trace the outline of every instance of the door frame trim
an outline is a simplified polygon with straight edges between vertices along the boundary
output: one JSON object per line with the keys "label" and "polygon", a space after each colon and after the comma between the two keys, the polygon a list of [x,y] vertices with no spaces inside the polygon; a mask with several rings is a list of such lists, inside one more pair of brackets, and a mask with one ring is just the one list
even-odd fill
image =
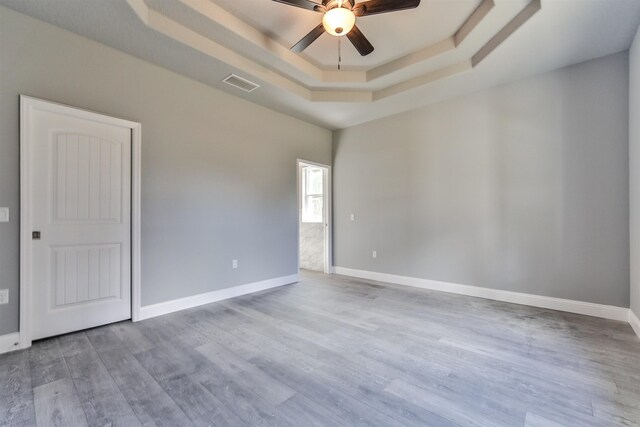
{"label": "door frame trim", "polygon": [[20,342],[19,348],[23,349],[31,346],[31,268],[32,246],[31,238],[32,222],[30,201],[31,197],[30,165],[31,151],[29,130],[32,111],[37,110],[46,111],[64,114],[101,123],[125,127],[131,129],[131,175],[131,313],[133,322],[140,320],[141,293],[141,140],[141,123],[130,121],[24,95],[20,95],[20,277],[19,281],[20,297],[20,318],[19,322]]}
{"label": "door frame trim", "polygon": [[327,221],[324,246],[325,246],[324,255],[325,260],[324,267],[324,274],[333,274],[333,231],[332,224],[333,220],[332,201],[332,166],[316,162],[306,160],[298,158],[296,162],[297,187],[297,209],[298,213],[297,234],[297,253],[298,273],[300,270],[300,235],[301,213],[302,202],[301,197],[301,164],[321,167],[327,169],[327,178],[324,183],[325,207],[325,215]]}

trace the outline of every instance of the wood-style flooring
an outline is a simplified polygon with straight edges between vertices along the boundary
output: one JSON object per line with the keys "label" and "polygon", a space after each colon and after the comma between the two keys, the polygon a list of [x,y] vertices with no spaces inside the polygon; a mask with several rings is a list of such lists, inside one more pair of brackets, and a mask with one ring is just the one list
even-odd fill
{"label": "wood-style flooring", "polygon": [[82,426],[86,425],[159,426],[354,426],[640,426],[640,341],[625,323],[481,299],[306,272],[299,283],[136,323],[124,322],[36,342],[31,349],[0,355],[0,426]]}

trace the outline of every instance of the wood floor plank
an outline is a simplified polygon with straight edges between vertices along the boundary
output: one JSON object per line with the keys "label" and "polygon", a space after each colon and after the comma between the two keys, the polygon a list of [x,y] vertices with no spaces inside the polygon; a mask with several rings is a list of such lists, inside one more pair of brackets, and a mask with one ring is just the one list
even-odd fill
{"label": "wood floor plank", "polygon": [[292,427],[296,425],[281,414],[277,412],[274,406],[257,394],[250,388],[245,385],[238,384],[233,378],[229,378],[225,373],[217,371],[214,366],[210,371],[198,371],[190,376],[195,379],[213,395],[215,396],[227,410],[235,414],[244,424],[254,426],[265,426]]}
{"label": "wood floor plank", "polygon": [[87,420],[75,390],[72,380],[69,378],[65,378],[39,386],[34,389],[34,395],[36,418],[38,426],[73,427],[89,426]]}
{"label": "wood floor plank", "polygon": [[216,343],[211,343],[195,348],[213,363],[229,375],[233,377],[238,384],[243,384],[253,389],[257,394],[262,396],[272,404],[277,405],[283,402],[297,393],[294,390],[275,379],[253,365],[245,361],[235,354]]}
{"label": "wood floor plank", "polygon": [[113,339],[120,341],[111,328],[104,328],[101,333],[88,334],[90,340],[99,353],[99,357],[128,403],[142,424],[146,426],[168,426],[189,425],[190,421],[170,397],[141,365],[138,361],[124,346],[125,344],[114,342]]}
{"label": "wood floor plank", "polygon": [[148,339],[133,323],[126,321],[107,326],[118,338],[126,349],[133,354],[139,353],[150,349],[154,347],[153,342]]}
{"label": "wood floor plank", "polygon": [[300,272],[301,282],[135,323],[124,322],[36,342],[30,350],[0,355],[0,426],[34,425],[257,426],[477,426],[617,426],[640,427],[640,341],[626,323],[549,310],[333,275]]}
{"label": "wood floor plank", "polygon": [[16,357],[10,362],[0,364],[0,426],[31,426],[35,424],[35,413],[32,386],[30,375],[30,369],[28,359],[20,357]]}
{"label": "wood floor plank", "polygon": [[6,353],[0,355],[0,366],[6,364],[16,364],[29,359],[29,353],[30,349],[23,350],[19,350]]}
{"label": "wood floor plank", "polygon": [[334,426],[349,426],[348,421],[340,418],[326,408],[300,394],[296,394],[278,405],[277,410],[293,421],[294,425],[301,426],[317,427]]}
{"label": "wood floor plank", "polygon": [[342,364],[338,365],[323,365],[314,372],[333,389],[340,390],[346,394],[364,402],[369,406],[404,425],[419,425],[458,426],[454,422],[411,402],[384,391],[385,386],[391,382],[386,379],[380,382],[376,377],[390,377],[394,372],[383,365],[369,364],[364,368],[359,364]]}
{"label": "wood floor plank", "polygon": [[187,375],[178,375],[161,381],[162,386],[166,392],[190,419],[195,423],[199,423],[203,421],[208,417],[225,412],[222,404],[205,388],[197,382],[193,380]]}
{"label": "wood floor plank", "polygon": [[521,419],[513,418],[509,420],[499,419],[494,411],[492,414],[487,414],[477,408],[472,407],[471,401],[475,396],[459,399],[451,399],[443,396],[424,387],[419,387],[413,384],[400,380],[396,380],[386,387],[385,391],[414,404],[424,408],[458,424],[468,426],[475,426],[479,427],[489,425],[503,426],[522,425],[524,421],[524,413]]}
{"label": "wood floor plank", "polygon": [[[85,333],[75,333],[60,338],[61,347],[71,378],[89,425],[93,426],[118,425],[136,426],[141,424],[117,386],[88,339]],[[66,351],[67,347],[70,351]]]}
{"label": "wood floor plank", "polygon": [[176,359],[170,354],[158,347],[136,354],[136,358],[140,363],[158,383],[166,393],[195,425],[206,425],[207,421],[219,417],[222,423],[225,420],[232,422],[241,423],[241,419],[228,409],[201,384],[189,374],[196,371],[189,366],[179,363],[188,359]]}
{"label": "wood floor plank", "polygon": [[617,395],[616,398],[607,400],[601,399],[595,399],[592,403],[594,417],[601,422],[613,425],[626,426],[633,426],[640,422],[640,399],[633,399],[619,398]]}
{"label": "wood floor plank", "polygon": [[57,380],[69,377],[69,372],[60,349],[58,339],[54,339],[38,341],[33,344],[29,351],[29,358],[32,383],[34,388]]}
{"label": "wood floor plank", "polygon": [[308,372],[298,369],[294,366],[284,365],[263,357],[254,358],[251,362],[271,376],[288,385],[302,395],[326,408],[350,426],[401,426],[402,424],[380,412],[376,409],[334,387],[312,372]]}
{"label": "wood floor plank", "polygon": [[524,427],[569,427],[551,420],[544,417],[533,412],[527,412]]}
{"label": "wood floor plank", "polygon": [[245,307],[239,306],[233,306],[233,310],[250,320],[241,324],[235,323],[232,328],[225,328],[218,319],[199,315],[197,319],[187,315],[184,316],[191,326],[201,332],[214,341],[224,346],[248,361],[254,357],[263,355],[265,351],[270,351],[271,355],[297,365],[304,365],[305,369],[312,369],[322,364],[322,361],[314,357],[308,357],[314,346],[312,342],[300,339],[287,333],[278,326],[278,322],[270,322],[264,318],[257,319],[247,313],[251,311]]}
{"label": "wood floor plank", "polygon": [[[226,363],[220,366],[218,360],[210,360],[201,353],[184,342],[179,337],[171,336],[165,336],[159,333],[156,337],[158,346],[152,351],[157,359],[152,369],[158,376],[163,377],[163,372],[169,372],[175,375],[185,375],[191,380],[207,389],[222,406],[225,412],[231,412],[236,418],[236,423],[243,423],[247,425],[268,425],[287,426],[292,424],[276,412],[274,406],[258,394],[262,389],[256,388],[253,381],[247,382],[242,375],[236,375],[236,370],[225,369]],[[179,325],[174,325],[181,320],[175,317],[169,321],[174,324],[172,328],[183,328]],[[193,337],[189,339],[194,345],[203,342],[199,334],[194,342]],[[217,413],[216,418],[230,419],[229,414]],[[230,353],[227,357],[231,360],[237,360],[238,357]],[[142,353],[137,356],[144,359],[150,356]]]}

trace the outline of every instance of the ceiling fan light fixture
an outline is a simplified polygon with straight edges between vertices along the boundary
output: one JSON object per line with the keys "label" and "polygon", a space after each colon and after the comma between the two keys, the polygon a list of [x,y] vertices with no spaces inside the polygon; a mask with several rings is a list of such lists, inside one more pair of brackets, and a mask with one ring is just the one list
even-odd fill
{"label": "ceiling fan light fixture", "polygon": [[336,36],[343,36],[350,32],[355,24],[356,17],[351,10],[341,7],[336,7],[326,12],[323,17],[322,22],[325,29],[329,34]]}

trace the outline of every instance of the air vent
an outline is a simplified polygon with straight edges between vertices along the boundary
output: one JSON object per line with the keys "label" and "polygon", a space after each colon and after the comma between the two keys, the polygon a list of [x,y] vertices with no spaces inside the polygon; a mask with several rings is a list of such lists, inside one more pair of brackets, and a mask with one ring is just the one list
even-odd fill
{"label": "air vent", "polygon": [[228,84],[246,92],[251,92],[260,87],[259,85],[248,80],[238,76],[234,74],[231,74],[222,81],[227,84]]}

